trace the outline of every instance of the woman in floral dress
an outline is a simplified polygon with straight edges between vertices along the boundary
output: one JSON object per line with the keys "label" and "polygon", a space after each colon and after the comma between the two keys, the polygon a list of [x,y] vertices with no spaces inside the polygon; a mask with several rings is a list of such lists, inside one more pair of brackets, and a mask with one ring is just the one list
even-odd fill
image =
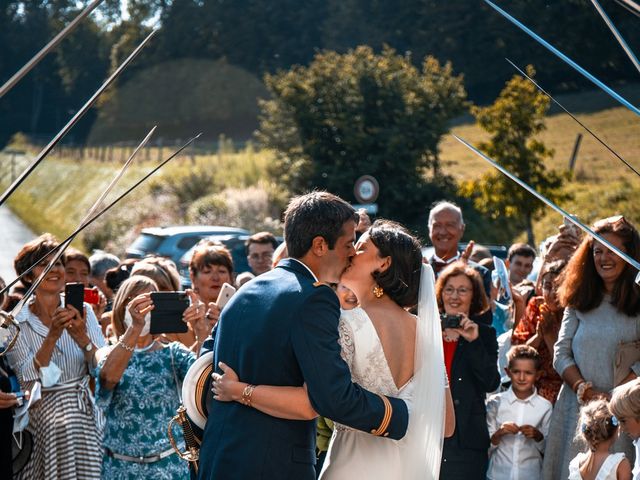
{"label": "woman in floral dress", "polygon": [[[105,450],[102,479],[128,478],[161,480],[165,479],[188,478],[188,464],[179,458],[170,445],[167,435],[167,426],[181,402],[180,395],[181,384],[188,369],[195,360],[195,354],[176,341],[165,346],[148,333],[148,314],[154,307],[149,293],[157,290],[155,283],[147,277],[135,275],[123,282],[114,300],[112,327],[119,337],[118,342],[98,365],[99,379],[96,393],[98,404],[103,408],[106,418],[104,444]],[[194,326],[204,325],[204,305],[196,300],[185,312],[183,318]]]}

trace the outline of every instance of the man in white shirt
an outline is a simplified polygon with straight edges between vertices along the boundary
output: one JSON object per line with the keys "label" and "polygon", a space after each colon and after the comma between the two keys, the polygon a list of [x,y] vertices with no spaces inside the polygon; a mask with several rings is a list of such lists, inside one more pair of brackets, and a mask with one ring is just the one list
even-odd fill
{"label": "man in white shirt", "polygon": [[508,361],[507,373],[511,380],[512,384],[509,390],[492,396],[487,403],[487,423],[491,438],[490,457],[487,479],[494,480],[534,480],[542,478],[542,455],[544,451],[545,438],[548,433],[552,407],[550,402],[537,394],[535,383],[540,376],[540,357],[535,349],[526,345],[519,345],[511,348],[507,355]]}

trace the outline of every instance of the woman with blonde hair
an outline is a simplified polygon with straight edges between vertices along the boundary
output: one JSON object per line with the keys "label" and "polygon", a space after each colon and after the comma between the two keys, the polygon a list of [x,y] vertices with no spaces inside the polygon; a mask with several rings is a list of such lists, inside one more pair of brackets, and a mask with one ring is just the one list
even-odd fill
{"label": "woman with blonde hair", "polygon": [[[188,369],[195,360],[195,355],[178,342],[162,344],[155,335],[149,334],[149,314],[155,308],[150,294],[158,290],[155,282],[146,276],[133,275],[122,283],[114,299],[112,327],[119,340],[101,360],[98,366],[97,402],[104,411],[106,419],[104,442],[105,455],[102,470],[102,478],[146,478],[155,480],[179,478],[186,478],[188,474],[187,464],[180,459],[170,445],[166,433],[167,424],[180,404],[181,383]],[[193,322],[199,315],[196,305],[192,305],[184,312],[184,321]]]}

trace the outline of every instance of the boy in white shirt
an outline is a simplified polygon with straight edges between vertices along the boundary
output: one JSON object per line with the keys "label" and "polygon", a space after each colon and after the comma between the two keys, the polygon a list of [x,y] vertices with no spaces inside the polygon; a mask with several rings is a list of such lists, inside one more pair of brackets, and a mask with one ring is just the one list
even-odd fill
{"label": "boy in white shirt", "polygon": [[609,409],[618,420],[622,431],[628,434],[633,441],[635,448],[635,462],[632,473],[633,480],[640,480],[640,379],[636,378],[615,388],[612,395],[609,405]]}
{"label": "boy in white shirt", "polygon": [[544,440],[548,432],[552,408],[551,403],[536,393],[535,382],[540,376],[540,356],[534,348],[527,345],[519,345],[511,348],[507,354],[508,365],[505,370],[511,381],[511,387],[506,391],[492,396],[487,403],[487,419],[491,445],[489,452],[490,457],[487,480],[534,480],[542,478],[542,455],[544,451]]}

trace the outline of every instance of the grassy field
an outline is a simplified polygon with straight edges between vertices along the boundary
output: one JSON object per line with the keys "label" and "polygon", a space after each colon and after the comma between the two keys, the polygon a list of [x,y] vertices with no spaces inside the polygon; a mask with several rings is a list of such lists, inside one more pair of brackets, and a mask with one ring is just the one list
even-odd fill
{"label": "grassy field", "polygon": [[[640,207],[636,201],[640,193],[640,178],[563,112],[552,111],[546,122],[547,129],[539,138],[556,153],[546,164],[548,169],[567,170],[577,134],[583,134],[573,177],[565,188],[574,195],[574,199],[561,206],[586,222],[616,214],[623,214],[637,225],[640,225]],[[558,100],[577,116],[587,126],[636,169],[640,171],[640,118],[626,108],[614,106],[600,91],[558,97]],[[458,181],[474,179],[494,168],[448,134],[440,144],[443,170]],[[543,217],[534,224],[534,231],[537,241],[555,233],[556,227],[563,222],[559,214],[547,208]],[[464,124],[453,128],[451,132],[474,144],[489,138],[486,133],[473,124]],[[631,86],[624,89],[624,94],[639,104],[640,86]],[[597,108],[603,108],[598,111],[591,111]]]}
{"label": "grassy field", "polygon": [[[106,162],[85,158],[81,160],[50,156],[9,200],[9,206],[36,232],[49,231],[60,237],[68,235],[113,176],[121,161]],[[264,181],[266,168],[274,154],[249,148],[239,153],[224,152],[216,155],[180,156],[154,176],[144,187],[115,207],[110,215],[115,218],[130,215],[132,210],[159,210],[147,220],[152,223],[179,222],[181,217],[163,212],[164,204],[156,196],[163,186],[176,186],[180,188],[203,187],[189,184],[194,181],[188,177],[205,171],[216,193],[228,188],[246,188]],[[640,226],[640,207],[636,200],[640,194],[640,179],[584,131],[573,178],[565,187],[575,197],[562,206],[586,222],[620,213]],[[630,163],[640,168],[640,119],[623,107],[616,107],[600,93],[588,92],[564,97],[560,100],[570,109],[579,113],[578,117]],[[583,130],[564,113],[553,112],[548,116],[547,129],[540,138],[556,152],[546,165],[551,169],[566,170],[576,137]],[[443,171],[459,181],[473,179],[493,168],[455,140],[450,134],[440,144]],[[149,155],[142,154],[109,198],[113,198],[133,183],[156,164],[156,153]],[[553,233],[562,220],[558,214],[547,208],[544,216],[535,223],[534,231],[538,241]],[[459,122],[452,132],[474,144],[487,138],[485,133],[471,123]],[[0,153],[0,186],[7,187],[10,179],[9,157]],[[629,98],[640,101],[640,87],[631,86],[623,93]],[[20,172],[28,159],[22,159],[16,170]],[[125,156],[116,150],[112,157],[117,160]]]}

